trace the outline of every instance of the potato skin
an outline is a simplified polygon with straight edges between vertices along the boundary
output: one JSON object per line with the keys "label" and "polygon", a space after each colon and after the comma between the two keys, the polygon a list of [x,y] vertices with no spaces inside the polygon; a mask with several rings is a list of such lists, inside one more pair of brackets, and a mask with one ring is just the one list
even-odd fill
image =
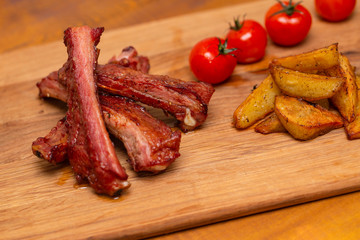
{"label": "potato skin", "polygon": [[345,124],[345,129],[347,136],[349,140],[359,139],[360,137],[360,118],[358,114],[354,121],[350,123],[346,121]]}
{"label": "potato skin", "polygon": [[336,94],[344,83],[346,78],[340,77],[333,77],[315,74],[305,73],[285,68],[281,66],[270,64],[269,69],[275,83],[276,83],[283,93],[290,96],[302,98],[311,101],[323,99],[330,98]]}
{"label": "potato skin", "polygon": [[283,126],[279,119],[275,113],[276,112],[272,112],[272,113],[265,117],[262,121],[258,123],[254,129],[255,131],[256,132],[264,134],[276,133],[283,132],[287,132],[285,128]]}
{"label": "potato skin", "polygon": [[360,96],[359,98],[360,92],[360,76],[356,76],[356,80],[357,92],[358,98],[357,99],[355,111],[355,117],[354,121],[351,122],[345,121],[345,129],[347,136],[349,140],[358,139],[360,138]]}
{"label": "potato skin", "polygon": [[342,118],[338,115],[316,104],[316,105],[311,104],[303,100],[292,97],[286,96],[277,96],[275,100],[275,112],[282,124],[285,128],[295,139],[302,140],[309,140],[315,138],[328,132],[334,129],[339,128],[343,126]]}
{"label": "potato skin", "polygon": [[340,62],[340,66],[343,77],[345,78],[345,82],[336,94],[331,98],[331,102],[336,106],[343,118],[350,122],[354,121],[355,117],[355,112],[358,99],[357,93],[356,78],[354,71],[354,69],[351,65],[347,57],[341,54],[339,55]]}
{"label": "potato skin", "polygon": [[338,43],[331,44],[332,45],[304,53],[289,56],[275,59],[271,62],[275,65],[283,66],[283,67],[298,71],[309,73],[316,73],[323,70],[331,68],[339,64],[339,58]]}
{"label": "potato skin", "polygon": [[258,87],[252,91],[252,92],[238,107],[235,111],[233,115],[233,123],[236,128],[243,129],[247,128],[266,116],[267,114],[271,113],[274,109],[275,96],[279,95],[281,93],[280,90],[274,82],[271,76],[272,75],[268,75]]}

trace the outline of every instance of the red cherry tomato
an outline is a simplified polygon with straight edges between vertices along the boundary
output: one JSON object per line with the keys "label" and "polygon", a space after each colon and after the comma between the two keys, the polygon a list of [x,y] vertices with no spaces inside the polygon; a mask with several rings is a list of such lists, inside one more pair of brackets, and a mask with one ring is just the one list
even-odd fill
{"label": "red cherry tomato", "polygon": [[266,14],[265,19],[265,25],[268,33],[273,42],[279,45],[286,46],[292,46],[297,44],[304,40],[308,33],[310,29],[312,21],[311,15],[307,9],[298,3],[293,4],[291,0],[288,2],[283,2],[279,0],[279,2],[271,7]]}
{"label": "red cherry tomato", "polygon": [[239,19],[234,19],[234,26],[230,25],[230,29],[226,37],[228,40],[228,47],[238,49],[233,53],[236,57],[238,63],[250,63],[258,61],[264,57],[267,44],[267,34],[265,29],[257,22],[253,20],[243,20],[240,24]]}
{"label": "red cherry tomato", "polygon": [[319,15],[326,20],[334,22],[341,21],[347,18],[353,11],[356,4],[356,0],[315,0],[315,4],[316,10]]}
{"label": "red cherry tomato", "polygon": [[199,42],[195,45],[191,51],[189,58],[190,67],[192,71],[198,80],[212,84],[216,84],[222,82],[228,78],[233,72],[236,65],[236,58],[230,53],[234,51],[233,49],[227,49],[227,42],[223,39],[215,37],[210,37],[212,38],[207,38]]}

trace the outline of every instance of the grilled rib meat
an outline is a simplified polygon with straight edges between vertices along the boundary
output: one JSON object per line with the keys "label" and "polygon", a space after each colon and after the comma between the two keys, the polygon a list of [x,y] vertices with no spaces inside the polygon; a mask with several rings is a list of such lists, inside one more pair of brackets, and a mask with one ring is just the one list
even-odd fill
{"label": "grilled rib meat", "polygon": [[135,48],[131,46],[127,46],[129,47],[124,48],[121,53],[117,56],[113,56],[108,62],[109,63],[117,64],[126,67],[132,68],[132,69],[140,71],[144,73],[148,73],[150,68],[150,65],[149,60],[147,57],[139,55],[138,54]]}
{"label": "grilled rib meat", "polygon": [[39,88],[39,95],[41,98],[48,97],[54,98],[62,101],[65,102],[67,101],[67,94],[66,85],[63,84],[58,81],[58,71],[54,71],[47,76],[45,77],[39,82],[35,85]]}
{"label": "grilled rib meat", "polygon": [[[99,100],[103,113],[104,119],[108,129],[114,135],[123,141],[128,153],[129,159],[135,171],[146,171],[157,172],[163,170],[180,155],[179,150],[181,135],[178,131],[174,132],[164,123],[154,118],[142,107],[129,99],[122,97],[108,96],[104,94],[99,94]],[[50,75],[37,84],[41,97],[50,97],[65,101],[67,98],[67,93],[64,87],[56,78],[54,74]],[[33,143],[34,154],[39,155],[50,162],[55,163],[59,163],[61,159],[53,160],[49,156],[57,156],[56,151],[66,149],[61,141],[63,148],[57,148],[56,145],[49,147],[50,144],[46,145],[42,145],[44,141],[39,139]],[[64,134],[57,132],[55,135],[55,130],[61,131],[62,129],[58,128],[53,130],[45,138],[47,140],[49,135],[55,138]],[[59,144],[62,139],[51,139],[51,143]]]}
{"label": "grilled rib meat", "polygon": [[[106,94],[99,94],[99,99],[105,122],[109,131],[123,142],[128,154],[131,165],[136,172],[145,171],[156,173],[165,169],[177,158],[180,156],[179,150],[181,137],[180,131],[173,131],[163,122],[153,117],[147,112],[145,108],[137,104],[133,101],[125,97],[105,95]],[[67,134],[64,122],[62,118],[47,136],[39,138],[33,143],[33,150],[34,154],[54,164],[64,161],[67,155]],[[51,97],[51,91],[48,96]]]}
{"label": "grilled rib meat", "polygon": [[167,168],[174,160],[180,156],[179,151],[181,135],[180,131],[173,131],[163,122],[153,117],[147,112],[145,108],[137,104],[133,101],[125,97],[105,95],[99,93],[99,97],[103,112],[105,121],[110,132],[123,142],[128,154],[131,165],[136,172],[141,171],[159,172]]}
{"label": "grilled rib meat", "polygon": [[56,126],[52,128],[49,134],[44,137],[40,137],[35,140],[32,145],[32,150],[35,155],[48,161],[53,164],[56,164],[64,161],[67,157],[67,137],[68,139],[67,129],[65,124],[66,118],[64,117],[63,119],[59,120]]}
{"label": "grilled rib meat", "polygon": [[[194,129],[202,124],[206,120],[207,114],[207,107],[214,91],[214,89],[211,85],[200,82],[196,82],[190,81],[188,82],[166,76],[158,75],[151,75],[117,64],[98,65],[96,72],[98,79],[97,85],[101,90],[112,94],[124,96],[151,106],[162,109],[173,116],[180,121],[180,128],[185,132]],[[62,82],[61,75],[57,79],[54,71],[48,76],[44,78],[36,85],[41,89],[40,93],[40,97],[47,97],[51,91],[51,96],[64,101],[65,96],[61,95],[61,90],[64,89]]]}
{"label": "grilled rib meat", "polygon": [[202,124],[205,120],[207,116],[207,106],[215,89],[209,84],[198,82],[188,82],[166,76],[158,75],[151,75],[115,64],[107,64],[105,65],[99,65],[96,71],[98,78],[98,87],[105,91],[110,93],[127,97],[153,107],[160,108],[174,116],[180,123],[180,128],[184,131],[192,130]]}
{"label": "grilled rib meat", "polygon": [[[179,156],[179,148],[181,135],[179,131],[173,131],[164,123],[154,118],[142,107],[132,100],[139,101],[148,105],[159,108],[172,115],[181,122],[180,126],[183,131],[193,130],[204,122],[207,116],[207,106],[214,91],[212,85],[199,82],[186,82],[165,76],[147,74],[150,66],[147,57],[139,56],[133,47],[125,48],[118,57],[114,56],[106,65],[96,65],[98,51],[95,47],[98,42],[103,29],[91,29],[87,27],[70,28],[65,31],[64,43],[68,48],[69,59],[61,69],[50,74],[37,84],[40,91],[40,97],[52,97],[67,102],[69,109],[66,116],[67,120],[60,120],[47,136],[37,139],[33,145],[33,153],[53,163],[62,162],[68,156],[79,181],[86,180],[99,193],[114,194],[117,190],[128,187],[127,176],[124,170],[114,158],[114,151],[109,146],[108,134],[103,134],[104,123],[101,117],[103,117],[110,132],[123,141],[135,171],[148,171],[157,172],[164,169]],[[97,139],[98,133],[101,138],[98,145],[93,143],[92,139]],[[87,44],[90,37],[92,44],[92,52]],[[105,155],[110,155],[110,159],[101,160]],[[97,88],[102,91],[96,96]],[[90,119],[101,119],[95,122]],[[56,152],[60,148],[62,152]],[[86,32],[91,33],[86,36]]]}
{"label": "grilled rib meat", "polygon": [[[215,89],[209,84],[201,82],[188,81],[188,82],[166,76],[148,74],[150,66],[148,58],[143,56],[139,56],[136,50],[131,46],[123,49],[121,55],[112,57],[106,65],[97,65],[96,72],[98,79],[98,87],[104,91],[117,95],[125,96],[129,98],[157,108],[160,108],[174,116],[180,123],[180,128],[185,132],[194,129],[202,124],[207,118],[207,107]],[[57,80],[61,85],[65,85],[65,77],[61,72],[56,75],[56,71],[52,73],[36,85],[42,88],[41,97],[46,97],[47,92],[46,88],[52,88],[55,82],[49,80]],[[58,93],[51,91],[53,97],[63,100]],[[61,90],[61,86],[56,86],[58,90]]]}
{"label": "grilled rib meat", "polygon": [[[107,62],[140,71],[147,74],[150,68],[150,64],[148,58],[144,56],[139,55],[135,48],[131,46],[125,47],[118,56],[114,56]],[[67,101],[66,82],[59,80],[58,71],[52,71],[49,75],[45,77],[39,82],[35,85],[39,88],[39,95],[41,98],[48,97],[54,98],[65,102]]]}
{"label": "grilled rib meat", "polygon": [[98,101],[94,69],[96,68],[97,62],[97,51],[95,47],[98,43],[104,28],[92,29],[86,26],[80,27],[69,28],[65,31],[64,42],[67,47],[68,55],[68,60],[59,71],[59,75],[65,83],[68,95],[67,100],[68,110],[66,116],[66,123],[68,135],[68,155],[70,163],[76,175],[79,182],[83,181],[88,182],[93,189],[98,193],[103,193],[112,196],[120,190],[131,186],[127,180],[127,175],[118,160],[112,143],[106,130],[102,115]]}

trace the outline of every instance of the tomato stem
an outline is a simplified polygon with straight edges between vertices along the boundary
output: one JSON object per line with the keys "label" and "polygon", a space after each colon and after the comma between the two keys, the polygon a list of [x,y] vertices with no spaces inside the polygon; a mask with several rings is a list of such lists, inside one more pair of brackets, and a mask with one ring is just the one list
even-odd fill
{"label": "tomato stem", "polygon": [[275,0],[284,8],[281,10],[276,12],[271,15],[272,16],[282,13],[286,13],[288,16],[292,16],[294,12],[298,12],[303,13],[299,10],[295,8],[303,1],[296,2],[294,5],[291,0],[289,0],[289,2],[287,6],[283,1],[279,0]]}
{"label": "tomato stem", "polygon": [[220,38],[218,38],[219,42],[218,48],[219,54],[216,56],[223,55],[229,55],[227,54],[234,56],[234,54],[230,54],[233,52],[237,50],[238,49],[234,48],[228,49],[227,46],[227,40],[226,38],[223,45]]}
{"label": "tomato stem", "polygon": [[240,30],[243,26],[245,21],[246,14],[243,15],[243,19],[240,23],[239,18],[240,17],[234,18],[234,26],[231,25],[231,23],[229,23],[230,27],[231,30],[235,30],[236,31]]}

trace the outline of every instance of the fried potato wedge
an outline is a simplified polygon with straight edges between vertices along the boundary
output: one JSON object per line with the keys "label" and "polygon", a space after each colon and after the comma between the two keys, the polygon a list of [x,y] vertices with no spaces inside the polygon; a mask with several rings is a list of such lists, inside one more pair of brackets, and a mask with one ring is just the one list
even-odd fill
{"label": "fried potato wedge", "polygon": [[327,69],[319,70],[316,72],[316,74],[329,76],[336,77],[343,76],[342,71],[340,65],[334,65],[336,66]]}
{"label": "fried potato wedge", "polygon": [[258,123],[254,129],[256,132],[264,134],[276,133],[283,132],[287,132],[286,130],[281,123],[275,112],[273,112],[267,116],[259,123]]}
{"label": "fried potato wedge", "polygon": [[295,139],[302,140],[309,140],[326,133],[334,129],[339,128],[343,126],[342,118],[338,115],[318,105],[313,105],[303,100],[300,100],[296,98],[287,96],[277,96],[275,100],[275,112],[279,119],[282,124],[285,128]]}
{"label": "fried potato wedge", "polygon": [[256,122],[263,118],[274,110],[274,104],[275,96],[281,94],[280,90],[274,82],[270,74],[269,76],[265,78],[261,84],[255,89],[252,92],[245,100],[245,101],[241,103],[235,111],[233,115],[233,123],[236,128],[244,129],[252,125]]}
{"label": "fried potato wedge", "polygon": [[350,123],[346,121],[345,124],[345,130],[349,139],[351,140],[360,138],[360,97],[359,99],[360,93],[360,76],[356,76],[356,80],[358,99],[356,104],[355,113],[356,117],[355,117],[354,121],[350,122]]}
{"label": "fried potato wedge", "polygon": [[349,122],[354,121],[355,117],[355,109],[358,97],[357,95],[356,78],[354,71],[354,69],[351,65],[347,57],[341,54],[339,56],[341,71],[342,69],[342,74],[345,78],[345,82],[339,90],[331,99],[332,102],[338,110],[343,117]]}
{"label": "fried potato wedge", "polygon": [[[254,129],[256,133],[257,132],[263,134],[278,133],[283,132],[287,132],[287,131],[282,124],[277,116],[275,112],[272,112],[259,122]],[[322,99],[313,102],[310,104],[317,104],[326,109],[329,110],[330,106],[328,99]],[[360,123],[360,116],[359,118],[359,125]],[[359,131],[360,129],[360,124],[359,126]]]}
{"label": "fried potato wedge", "polygon": [[285,68],[281,66],[277,65],[270,64],[269,69],[275,83],[276,83],[283,93],[290,96],[303,98],[310,101],[329,98],[335,95],[335,94],[340,88],[343,84],[345,80],[343,77],[332,77],[315,74],[305,73]]}
{"label": "fried potato wedge", "polygon": [[345,124],[345,130],[348,137],[348,139],[352,140],[355,139],[359,139],[360,137],[360,108],[358,105],[356,111],[357,112],[355,120],[351,122],[350,123],[346,121]]}
{"label": "fried potato wedge", "polygon": [[272,62],[273,64],[282,66],[286,68],[303,72],[311,73],[315,73],[320,70],[328,69],[334,67],[335,65],[339,65],[339,57],[338,44],[336,43],[329,46],[308,52],[275,59]]}

